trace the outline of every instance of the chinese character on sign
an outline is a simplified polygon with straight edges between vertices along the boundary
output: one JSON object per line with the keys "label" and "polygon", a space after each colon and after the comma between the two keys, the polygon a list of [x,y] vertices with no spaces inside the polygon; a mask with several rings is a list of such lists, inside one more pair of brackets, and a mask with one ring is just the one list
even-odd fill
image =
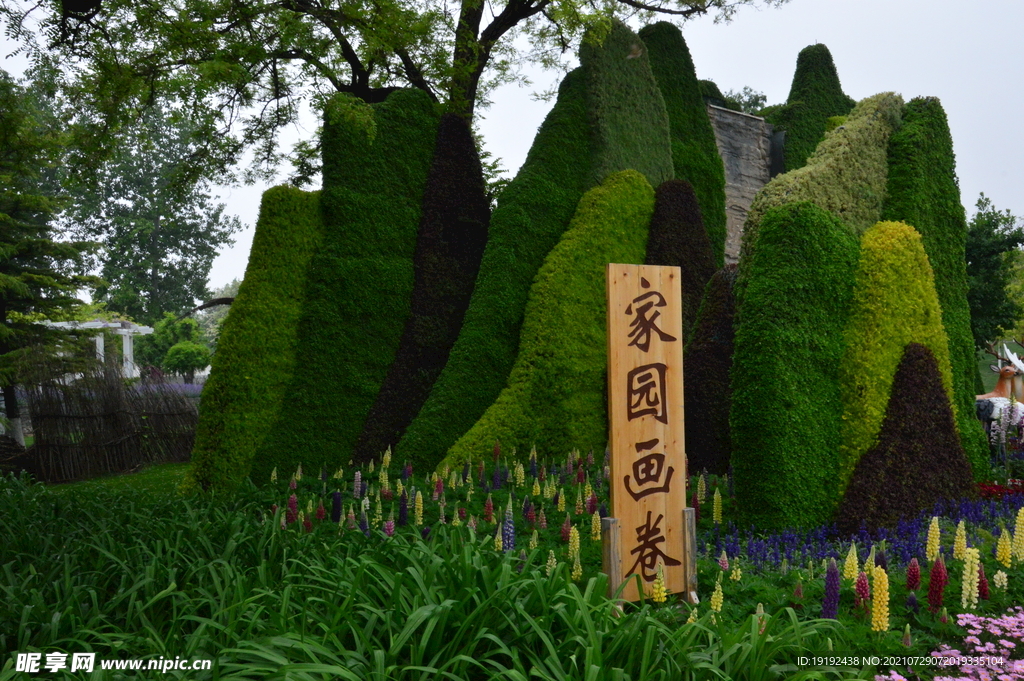
{"label": "chinese character on sign", "polygon": [[[656,322],[662,313],[657,310],[651,311],[656,307],[665,307],[667,303],[663,295],[656,291],[650,291],[635,298],[625,311],[628,316],[636,315],[635,319],[630,323],[631,330],[628,337],[633,338],[628,345],[636,347],[646,353],[649,348],[652,331],[657,334],[662,341],[669,342],[677,340],[674,336],[669,335],[657,327]],[[641,278],[641,288],[649,288],[650,284],[645,278]]]}
{"label": "chinese character on sign", "polygon": [[92,673],[93,670],[96,653],[74,653],[72,656],[72,662],[71,671],[74,672],[80,670]]}
{"label": "chinese character on sign", "polygon": [[[625,475],[624,480],[626,490],[635,501],[651,494],[669,492],[674,467],[670,466],[665,470],[665,454],[653,452],[634,461],[632,465],[633,474],[632,478],[641,489],[634,491],[630,475]],[[660,441],[656,438],[651,440],[634,445],[638,454],[644,451],[653,449]]]}
{"label": "chinese character on sign", "polygon": [[67,654],[56,652],[54,653],[48,653],[46,657],[46,670],[52,673],[60,669],[64,669],[66,666]]}
{"label": "chinese character on sign", "polygon": [[667,424],[668,420],[667,416],[665,392],[665,381],[666,365],[662,363],[655,363],[637,367],[629,371],[628,378],[627,420],[631,421],[646,415],[653,415],[659,421]]}
{"label": "chinese character on sign", "polygon": [[39,671],[39,664],[42,654],[40,653],[17,653],[16,662],[16,667],[15,671],[22,672],[35,673]]}
{"label": "chinese character on sign", "polygon": [[681,562],[665,554],[658,545],[666,541],[659,526],[664,516],[660,514],[652,526],[651,519],[652,511],[647,511],[646,523],[636,528],[638,546],[631,550],[630,554],[639,554],[632,567],[625,573],[626,577],[635,573],[636,569],[640,567],[640,575],[646,582],[653,582],[656,577],[656,568],[659,557],[666,566],[679,566]]}

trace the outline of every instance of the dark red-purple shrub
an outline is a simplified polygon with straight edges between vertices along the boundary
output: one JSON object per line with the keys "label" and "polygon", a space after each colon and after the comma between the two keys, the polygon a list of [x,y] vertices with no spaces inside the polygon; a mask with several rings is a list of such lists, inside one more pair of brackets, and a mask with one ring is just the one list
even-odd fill
{"label": "dark red-purple shrub", "polygon": [[871,530],[881,527],[894,527],[899,519],[917,516],[921,511],[932,508],[940,499],[957,499],[974,495],[971,470],[957,433],[949,400],[942,385],[938,365],[932,352],[922,344],[909,343],[895,373],[886,413],[876,444],[863,455],[856,467],[839,509],[837,520],[839,531],[845,534],[856,532],[863,523]]}
{"label": "dark red-purple shrub", "polygon": [[453,114],[445,114],[440,121],[434,155],[423,198],[422,213],[414,256],[414,285],[411,301],[411,311],[396,354],[355,446],[354,461],[363,463],[381,455],[386,448],[396,444],[425,401],[435,380],[447,362],[449,352],[459,332],[473,289],[487,237],[490,211],[480,160],[467,121]]}

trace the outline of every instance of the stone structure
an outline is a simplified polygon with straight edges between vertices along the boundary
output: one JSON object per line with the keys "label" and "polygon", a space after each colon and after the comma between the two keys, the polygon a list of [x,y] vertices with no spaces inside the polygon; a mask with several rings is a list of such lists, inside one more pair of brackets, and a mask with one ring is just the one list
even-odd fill
{"label": "stone structure", "polygon": [[725,251],[725,263],[730,264],[738,262],[744,220],[755,195],[772,177],[772,126],[762,118],[709,104],[708,111],[714,130],[718,149],[723,161],[725,172],[727,228]]}

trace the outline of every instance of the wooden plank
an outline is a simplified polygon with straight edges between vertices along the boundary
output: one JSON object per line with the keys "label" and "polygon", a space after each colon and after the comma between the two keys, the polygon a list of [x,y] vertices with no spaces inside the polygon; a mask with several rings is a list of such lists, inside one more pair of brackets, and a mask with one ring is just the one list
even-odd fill
{"label": "wooden plank", "polygon": [[613,598],[618,587],[622,580],[621,565],[620,527],[617,518],[605,517],[602,521],[603,554],[602,559],[604,573],[608,575],[609,581],[608,597]]}
{"label": "wooden plank", "polygon": [[[681,275],[678,267],[612,264],[607,265],[609,418],[611,457],[611,516],[618,520],[622,579],[639,574],[646,595],[651,593],[658,566],[663,566],[668,591],[675,593],[688,593],[684,513],[686,494],[686,472],[684,430],[682,341],[683,337]],[[634,578],[623,592],[623,598],[632,601],[640,599]]]}

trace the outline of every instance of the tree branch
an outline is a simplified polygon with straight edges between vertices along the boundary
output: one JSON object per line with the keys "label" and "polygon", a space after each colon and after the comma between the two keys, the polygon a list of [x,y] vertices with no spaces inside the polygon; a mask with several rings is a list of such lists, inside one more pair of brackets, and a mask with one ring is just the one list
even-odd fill
{"label": "tree branch", "polygon": [[407,78],[412,85],[426,92],[434,103],[439,102],[436,94],[426,81],[420,69],[413,61],[405,48],[399,48],[394,51],[401,61]]}
{"label": "tree branch", "polygon": [[616,0],[620,3],[637,9],[659,13],[679,16],[688,17],[700,14],[707,14],[708,8],[707,3],[684,10],[678,10],[651,5],[635,0]]}

